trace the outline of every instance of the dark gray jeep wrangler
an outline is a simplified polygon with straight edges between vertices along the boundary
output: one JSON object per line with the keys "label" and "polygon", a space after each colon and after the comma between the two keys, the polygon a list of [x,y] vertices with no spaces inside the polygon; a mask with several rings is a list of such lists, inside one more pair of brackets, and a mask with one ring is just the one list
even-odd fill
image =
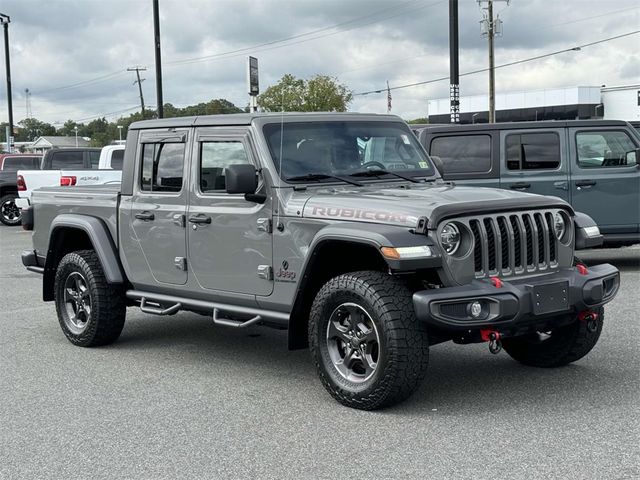
{"label": "dark gray jeep wrangler", "polygon": [[601,239],[597,226],[560,199],[495,189],[461,187],[442,181],[437,169],[405,123],[393,116],[350,114],[247,114],[145,121],[133,124],[128,134],[121,185],[68,188],[43,188],[33,193],[33,206],[22,213],[25,228],[33,228],[34,249],[23,253],[23,263],[30,270],[43,273],[43,300],[55,301],[61,329],[73,344],[86,347],[115,342],[124,326],[127,305],[151,314],[169,315],[183,309],[210,315],[214,324],[239,328],[259,324],[288,329],[290,348],[310,347],[322,384],[339,402],[355,408],[372,409],[392,405],[408,397],[419,385],[427,370],[429,346],[451,340],[457,343],[488,342],[493,353],[503,349],[515,359],[530,366],[557,367],[578,360],[595,346],[603,325],[603,305],[614,297],[619,287],[619,272],[609,264],[586,267],[574,259],[574,249],[596,245]]}

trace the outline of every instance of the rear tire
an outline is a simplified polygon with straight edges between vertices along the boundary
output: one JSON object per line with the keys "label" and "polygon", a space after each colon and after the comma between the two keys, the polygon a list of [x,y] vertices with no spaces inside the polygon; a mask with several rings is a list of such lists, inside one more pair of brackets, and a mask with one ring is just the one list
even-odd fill
{"label": "rear tire", "polygon": [[8,226],[16,226],[21,224],[21,213],[15,203],[15,199],[17,198],[17,194],[10,193],[5,195],[0,198],[0,222]]}
{"label": "rear tire", "polygon": [[309,344],[318,374],[325,388],[337,401],[346,406],[366,410],[372,410],[397,404],[411,395],[418,387],[426,374],[429,348],[426,325],[416,319],[410,290],[399,280],[381,272],[364,271],[344,274],[332,279],[321,288],[311,308],[309,328]]}
{"label": "rear tire", "polygon": [[597,309],[598,318],[593,332],[588,326],[588,322],[581,321],[576,318],[572,323],[543,334],[539,332],[524,336],[503,339],[503,348],[512,358],[523,364],[530,366],[548,368],[563,366],[576,361],[588,354],[595,346],[601,334],[604,318],[604,308]]}
{"label": "rear tire", "polygon": [[66,254],[59,264],[56,272],[54,289],[56,309],[60,325],[67,339],[76,346],[91,347],[109,344],[117,340],[123,328],[126,314],[126,306],[123,286],[107,283],[98,255],[92,250],[84,250]]}

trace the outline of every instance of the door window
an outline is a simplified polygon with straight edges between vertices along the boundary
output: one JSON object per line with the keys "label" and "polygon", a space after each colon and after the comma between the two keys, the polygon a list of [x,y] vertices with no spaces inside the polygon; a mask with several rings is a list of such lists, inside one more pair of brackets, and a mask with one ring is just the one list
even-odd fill
{"label": "door window", "polygon": [[491,171],[491,137],[488,135],[463,135],[459,136],[450,136],[434,138],[431,143],[430,155],[441,157],[443,163],[444,173],[485,173]]}
{"label": "door window", "polygon": [[638,160],[633,152],[637,148],[627,133],[622,131],[590,131],[577,133],[576,138],[578,157],[578,163],[581,168],[592,168],[626,166],[631,166],[636,164]]}
{"label": "door window", "polygon": [[203,193],[212,192],[224,192],[226,188],[225,179],[225,168],[231,165],[238,164],[250,164],[243,142],[237,141],[209,141],[201,143],[200,154],[200,188]]}
{"label": "door window", "polygon": [[506,154],[507,168],[510,170],[556,170],[560,165],[560,139],[557,133],[549,132],[547,133],[539,133],[511,134],[506,136]]}
{"label": "door window", "polygon": [[142,164],[141,190],[151,192],[178,192],[182,189],[185,143],[143,143]]}
{"label": "door window", "polygon": [[51,169],[55,170],[62,169],[84,169],[83,151],[68,151],[66,152],[54,152],[52,157],[51,164]]}

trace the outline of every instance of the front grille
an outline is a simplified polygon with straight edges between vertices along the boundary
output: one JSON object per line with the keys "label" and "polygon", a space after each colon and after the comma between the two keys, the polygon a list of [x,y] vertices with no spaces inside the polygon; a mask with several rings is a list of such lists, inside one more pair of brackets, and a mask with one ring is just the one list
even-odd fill
{"label": "front grille", "polygon": [[473,250],[475,276],[479,278],[497,275],[504,276],[517,275],[556,268],[558,247],[553,227],[553,213],[548,211],[526,211],[528,212],[508,213],[468,219],[461,219],[462,223],[467,223],[474,241]]}

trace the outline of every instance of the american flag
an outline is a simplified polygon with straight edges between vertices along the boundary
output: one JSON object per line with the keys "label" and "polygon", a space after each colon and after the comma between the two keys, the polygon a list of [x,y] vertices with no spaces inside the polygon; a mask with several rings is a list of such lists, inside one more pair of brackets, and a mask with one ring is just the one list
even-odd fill
{"label": "american flag", "polygon": [[388,113],[391,112],[392,108],[392,100],[391,91],[389,86],[389,82],[387,80],[387,111]]}

